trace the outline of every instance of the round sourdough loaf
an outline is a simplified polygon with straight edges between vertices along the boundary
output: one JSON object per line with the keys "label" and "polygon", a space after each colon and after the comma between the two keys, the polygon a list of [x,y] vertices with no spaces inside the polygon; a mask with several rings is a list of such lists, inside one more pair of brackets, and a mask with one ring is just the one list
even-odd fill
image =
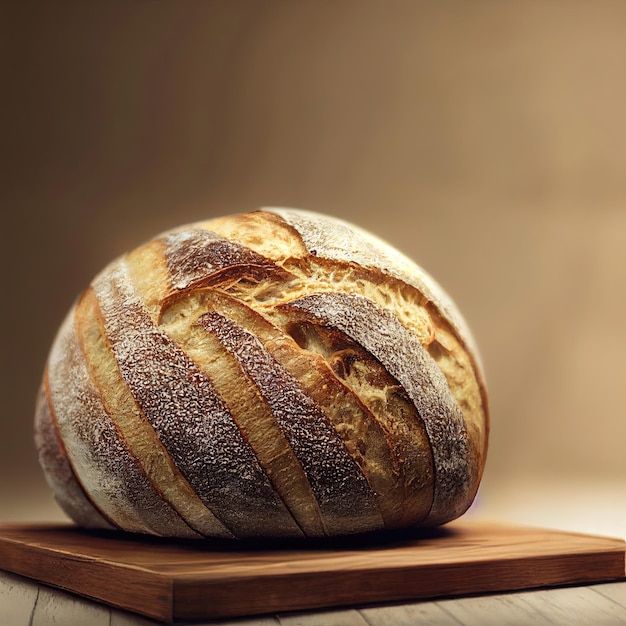
{"label": "round sourdough loaf", "polygon": [[94,280],[65,318],[50,353],[36,407],[35,437],[42,468],[59,504],[79,525],[179,537],[319,537],[444,523],[461,515],[473,502],[484,466],[488,432],[487,401],[479,360],[467,327],[450,299],[421,268],[375,237],[340,220],[299,210],[269,208],[188,225],[161,235],[110,264]]}

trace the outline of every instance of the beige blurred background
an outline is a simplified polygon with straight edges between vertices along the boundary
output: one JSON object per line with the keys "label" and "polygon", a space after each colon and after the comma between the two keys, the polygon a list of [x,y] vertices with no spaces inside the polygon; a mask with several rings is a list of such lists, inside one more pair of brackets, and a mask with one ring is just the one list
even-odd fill
{"label": "beige blurred background", "polygon": [[294,1],[4,3],[0,17],[5,76],[2,82],[2,344],[3,362],[0,428],[0,520],[59,517],[40,475],[31,441],[32,405],[49,345],[65,311],[91,278],[108,260],[173,225],[271,204],[300,207],[341,216],[379,234],[419,262],[448,289],[468,319],[481,349],[491,394],[492,434],[488,464],[477,507],[486,513],[527,521],[576,525],[579,514],[590,516],[597,532],[626,528],[625,387],[626,299],[626,3],[561,1],[317,2]]}

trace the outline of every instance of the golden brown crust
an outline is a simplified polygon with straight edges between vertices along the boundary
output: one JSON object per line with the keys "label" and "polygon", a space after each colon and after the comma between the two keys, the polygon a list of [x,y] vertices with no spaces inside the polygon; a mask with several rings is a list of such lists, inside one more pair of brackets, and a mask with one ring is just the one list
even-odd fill
{"label": "golden brown crust", "polygon": [[469,495],[472,491],[471,472],[465,427],[462,414],[448,387],[446,380],[419,341],[390,312],[380,309],[370,301],[360,296],[351,294],[315,294],[294,301],[282,307],[288,310],[299,309],[310,319],[334,327],[356,342],[382,364],[386,370],[411,399],[426,429],[434,463],[434,493],[432,507],[427,519],[428,523],[438,523],[452,512],[456,515],[465,510],[470,505]]}
{"label": "golden brown crust", "polygon": [[[334,414],[334,422],[354,457],[360,461],[371,485],[379,495],[379,504],[387,527],[401,527],[422,522],[431,510],[434,490],[432,452],[424,425],[414,405],[402,387],[370,353],[343,333],[310,318],[300,309],[283,304],[287,321],[286,329],[303,349],[319,355],[320,369],[329,368],[333,375],[324,376],[324,383],[310,390],[312,397]],[[352,392],[348,406],[357,402],[364,414],[354,421],[345,418],[351,413],[349,408],[337,402],[339,382]],[[305,378],[311,356],[307,360],[299,358],[298,376]]]}
{"label": "golden brown crust", "polygon": [[87,528],[97,528],[112,529],[116,527],[101,514],[91,501],[78,481],[69,461],[63,442],[59,434],[51,408],[49,397],[50,396],[47,367],[37,397],[35,415],[35,442],[46,479],[61,507],[80,525]]}
{"label": "golden brown crust", "polygon": [[76,319],[78,333],[81,338],[86,364],[94,384],[99,391],[103,405],[119,438],[128,450],[128,454],[138,467],[130,475],[139,474],[140,478],[135,480],[134,502],[140,503],[147,516],[158,516],[159,534],[194,537],[204,535],[228,537],[233,536],[201,502],[193,490],[172,462],[156,434],[141,411],[123,378],[116,359],[105,336],[104,321],[93,290],[89,289],[79,301]]}
{"label": "golden brown crust", "polygon": [[[308,347],[301,348],[289,333],[293,331],[287,317],[282,320],[275,316],[273,324],[239,300],[217,292],[203,292],[196,295],[199,300],[198,307],[214,309],[247,330],[258,339],[275,362],[277,370],[283,369],[319,407],[330,422],[377,495],[377,503],[386,527],[396,527],[406,523],[407,515],[413,521],[422,519],[429,511],[432,500],[432,457],[427,447],[416,464],[412,469],[420,474],[411,481],[398,457],[404,444],[396,429],[388,427],[391,420],[379,420],[358,395],[337,376],[325,358]],[[418,437],[412,442],[417,446],[425,440]],[[191,305],[180,303],[183,308],[192,309]],[[281,321],[285,328],[280,327]]]}
{"label": "golden brown crust", "polygon": [[263,535],[263,528],[283,528],[290,517],[259,464],[254,452],[237,427],[226,403],[216,392],[211,382],[194,362],[160,329],[154,326],[135,295],[123,262],[106,279],[99,280],[94,286],[105,323],[105,329],[123,377],[138,405],[156,432],[172,460],[202,501],[236,537]]}
{"label": "golden brown crust", "polygon": [[318,503],[313,494],[304,472],[269,406],[254,385],[248,383],[246,374],[237,358],[226,350],[218,338],[196,322],[188,326],[173,317],[164,329],[198,365],[203,372],[211,381],[220,397],[228,399],[229,410],[241,433],[254,450],[260,464],[270,480],[276,492],[294,518],[297,528],[288,520],[281,529],[276,530],[276,534],[284,534],[289,530],[292,535],[321,536],[326,535]]}
{"label": "golden brown crust", "polygon": [[215,312],[204,313],[197,323],[203,328],[216,336],[224,347],[237,359],[246,375],[269,406],[304,472],[321,511],[323,524],[330,535],[340,532],[355,532],[379,528],[381,521],[374,494],[360,468],[346,448],[342,440],[318,404],[304,391],[296,378],[286,371],[255,336],[234,322]]}
{"label": "golden brown crust", "polygon": [[[181,536],[321,536],[445,522],[461,514],[471,503],[481,478],[487,444],[488,420],[484,382],[471,336],[451,301],[423,270],[379,240],[338,220],[291,210],[270,209],[185,226],[162,235],[104,269],[79,304],[76,320],[79,332],[62,330],[49,359],[54,403],[61,408],[60,432],[69,457],[90,496],[120,527]],[[96,439],[78,409],[107,431],[107,449],[128,463],[105,462],[102,443]],[[131,460],[135,467],[117,496],[97,486],[97,476],[102,472],[113,485]],[[53,446],[41,441],[38,434],[43,463],[54,464]]]}
{"label": "golden brown crust", "polygon": [[[393,311],[406,326],[417,332],[426,348],[437,361],[462,409],[468,427],[470,444],[478,461],[477,466],[483,467],[487,450],[489,426],[489,412],[486,386],[477,348],[465,320],[447,294],[424,270],[382,241],[368,233],[338,219],[298,210],[270,208],[262,210],[276,217],[280,216],[300,240],[302,248],[306,251],[300,258],[308,257],[313,265],[322,264],[334,283],[343,281],[337,277],[349,275],[345,286],[337,285],[337,289],[365,295],[380,305]],[[375,292],[363,293],[371,284],[376,286]],[[478,474],[478,482],[483,469]]]}

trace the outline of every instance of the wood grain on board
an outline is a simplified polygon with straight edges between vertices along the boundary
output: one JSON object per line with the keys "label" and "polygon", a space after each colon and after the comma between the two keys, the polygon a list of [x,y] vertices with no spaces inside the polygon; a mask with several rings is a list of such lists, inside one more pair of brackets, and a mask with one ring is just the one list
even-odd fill
{"label": "wood grain on board", "polygon": [[111,532],[90,532],[68,525],[0,525],[0,568],[119,607],[163,621],[206,619],[288,611],[484,593],[561,585],[585,584],[626,578],[625,544],[622,540],[527,527],[459,521],[440,529],[319,542],[282,544],[168,540]]}

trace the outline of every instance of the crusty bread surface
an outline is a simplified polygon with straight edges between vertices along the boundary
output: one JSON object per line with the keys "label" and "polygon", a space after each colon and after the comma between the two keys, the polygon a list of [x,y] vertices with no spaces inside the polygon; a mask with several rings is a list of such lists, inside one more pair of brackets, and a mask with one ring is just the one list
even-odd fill
{"label": "crusty bread surface", "polygon": [[52,346],[36,408],[35,440],[45,475],[59,504],[79,525],[186,538],[321,537],[446,523],[464,513],[475,498],[484,467],[488,436],[487,396],[479,358],[468,327],[450,298],[420,267],[375,237],[341,220],[294,209],[269,208],[184,226],[161,235],[111,263],[93,281],[69,313]]}

